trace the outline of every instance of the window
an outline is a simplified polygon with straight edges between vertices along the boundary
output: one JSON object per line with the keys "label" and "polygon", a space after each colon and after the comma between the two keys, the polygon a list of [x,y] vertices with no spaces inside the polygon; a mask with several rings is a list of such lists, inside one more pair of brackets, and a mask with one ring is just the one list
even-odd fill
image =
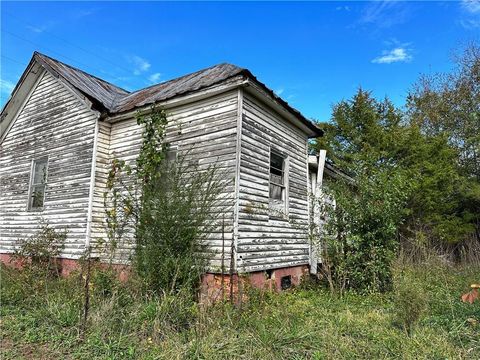
{"label": "window", "polygon": [[270,181],[269,204],[272,217],[283,217],[286,213],[286,204],[287,198],[286,187],[287,183],[286,162],[287,164],[286,158],[277,152],[271,151],[270,154]]}
{"label": "window", "polygon": [[172,163],[176,161],[177,161],[177,147],[175,146],[173,146],[169,148],[166,154],[166,160],[168,163]]}
{"label": "window", "polygon": [[45,196],[45,189],[47,182],[47,172],[48,158],[44,157],[33,161],[29,192],[28,209],[31,210],[39,210],[43,209]]}

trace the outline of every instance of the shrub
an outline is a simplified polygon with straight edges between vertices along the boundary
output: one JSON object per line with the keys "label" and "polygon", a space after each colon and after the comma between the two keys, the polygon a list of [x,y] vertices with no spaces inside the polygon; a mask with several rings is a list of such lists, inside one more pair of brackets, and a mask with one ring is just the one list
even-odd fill
{"label": "shrub", "polygon": [[161,290],[165,292],[175,292],[184,287],[189,287],[194,293],[211,255],[206,245],[207,236],[215,228],[220,212],[215,212],[213,208],[221,206],[218,196],[224,185],[214,166],[202,171],[195,165],[188,164],[183,156],[178,161],[166,162],[159,167],[156,173],[144,187],[136,238],[135,267],[139,274],[145,281],[148,288],[152,290]]}
{"label": "shrub", "polygon": [[428,301],[426,293],[419,283],[409,280],[403,279],[395,286],[394,301],[394,305],[395,323],[401,326],[407,333],[410,336],[416,323],[419,321],[427,309],[427,303]]}
{"label": "shrub", "polygon": [[30,237],[26,239],[19,239],[19,246],[15,251],[13,257],[16,260],[21,262],[27,269],[31,269],[41,274],[58,275],[58,269],[56,259],[62,252],[67,235],[67,230],[60,231],[56,230],[50,226],[48,222],[42,222],[40,230]]}
{"label": "shrub", "polygon": [[320,207],[326,218],[326,222],[318,235],[320,239],[313,239],[320,244],[322,252],[323,271],[330,284],[331,289],[342,291],[346,288],[350,288],[365,291],[387,291],[392,289],[392,263],[395,258],[398,244],[396,236],[397,226],[401,223],[408,185],[404,174],[398,171],[393,172],[386,168],[372,169],[367,173],[359,172],[353,183],[349,183],[338,180],[335,184],[331,184],[327,195],[334,200],[334,206],[324,198],[318,199]]}
{"label": "shrub", "polygon": [[166,113],[161,109],[153,108],[150,115],[137,117],[137,123],[143,127],[143,143],[136,162],[132,167],[119,160],[114,160],[108,177],[107,190],[104,197],[107,217],[107,230],[111,250],[113,250],[127,233],[133,234],[135,245],[133,264],[137,274],[142,280],[146,290],[161,294],[178,292],[185,288],[193,295],[197,291],[201,276],[210,260],[211,253],[206,245],[207,237],[217,226],[227,204],[223,203],[219,196],[229,180],[219,172],[216,166],[202,167],[196,161],[190,161],[190,149],[169,157],[169,144],[165,141]]}

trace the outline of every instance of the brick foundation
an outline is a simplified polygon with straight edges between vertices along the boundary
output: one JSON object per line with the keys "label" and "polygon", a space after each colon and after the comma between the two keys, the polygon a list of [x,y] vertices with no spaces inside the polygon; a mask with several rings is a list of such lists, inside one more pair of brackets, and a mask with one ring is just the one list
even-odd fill
{"label": "brick foundation", "polygon": [[[303,277],[309,274],[309,269],[307,265],[298,266],[248,273],[238,275],[236,274],[232,276],[233,284],[232,289],[234,299],[238,299],[243,291],[242,297],[248,287],[269,291],[282,291],[282,278],[286,277],[290,277],[290,285],[295,286],[299,285]],[[212,301],[216,301],[221,300],[223,296],[225,300],[229,299],[230,293],[230,275],[223,275],[223,281],[221,274],[206,273],[202,278],[201,297],[202,299],[206,298]]]}
{"label": "brick foundation", "polygon": [[[75,259],[60,258],[56,258],[55,263],[59,271],[60,275],[65,277],[76,271],[80,271],[81,267],[79,260]],[[11,254],[0,254],[0,262],[7,266],[19,269],[23,267],[25,263],[29,261],[29,259],[18,260],[13,258]],[[113,268],[118,272],[119,279],[123,281],[127,280],[130,272],[130,268],[128,265],[112,264]],[[91,260],[93,265],[106,267],[108,264],[101,263],[97,260]]]}
{"label": "brick foundation", "polygon": [[[234,299],[238,299],[240,294],[250,287],[262,290],[271,291],[282,291],[282,278],[289,277],[288,285],[295,286],[299,285],[303,277],[308,275],[308,265],[302,265],[296,266],[242,274],[234,274],[232,287]],[[208,299],[211,301],[217,301],[223,298],[229,299],[230,293],[230,274],[223,275],[223,281],[221,274],[207,273],[202,277],[201,294],[201,299]],[[62,258],[57,258],[56,260],[59,271],[62,276],[69,276],[72,272],[81,270],[81,266],[78,260]],[[16,268],[21,268],[28,259],[22,260],[16,260],[9,254],[0,254],[0,262],[8,266]],[[126,265],[113,265],[113,267],[118,273],[119,278],[122,282],[128,279],[130,272],[130,266]],[[107,266],[95,260],[96,265],[103,266]]]}

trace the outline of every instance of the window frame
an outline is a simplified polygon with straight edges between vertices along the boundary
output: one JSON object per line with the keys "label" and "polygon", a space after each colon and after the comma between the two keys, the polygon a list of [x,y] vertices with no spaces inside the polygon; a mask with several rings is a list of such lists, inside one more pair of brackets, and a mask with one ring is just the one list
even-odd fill
{"label": "window frame", "polygon": [[[285,153],[271,146],[269,148],[269,191],[268,195],[269,201],[269,219],[276,220],[288,220],[289,214],[289,161],[289,156]],[[283,160],[283,167],[281,170],[282,172],[283,184],[277,182],[272,180],[272,171],[271,173],[272,165],[271,167],[272,154],[281,157]],[[272,198],[270,194],[272,185],[276,186],[281,187],[282,191],[282,200],[283,204],[281,210],[274,209],[271,204]]]}
{"label": "window frame", "polygon": [[[38,211],[43,211],[45,206],[46,191],[48,182],[48,172],[49,160],[48,156],[42,156],[37,158],[32,159],[31,164],[29,185],[27,203],[27,211],[35,212]],[[42,207],[33,207],[33,191],[35,186],[43,185],[43,192]],[[36,165],[45,162],[45,169],[44,183],[34,183],[35,177]]]}
{"label": "window frame", "polygon": [[[178,150],[178,146],[174,145],[173,146],[169,146],[168,151],[167,149],[165,160],[169,163],[177,162],[179,157]],[[173,153],[174,154],[174,158],[169,158],[169,155]]]}

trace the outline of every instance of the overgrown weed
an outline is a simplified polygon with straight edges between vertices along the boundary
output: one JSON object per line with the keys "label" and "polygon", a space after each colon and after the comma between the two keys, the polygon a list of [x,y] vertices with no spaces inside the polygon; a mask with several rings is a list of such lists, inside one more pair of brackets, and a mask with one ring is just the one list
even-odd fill
{"label": "overgrown weed", "polygon": [[1,267],[2,320],[1,335],[7,347],[2,347],[2,359],[25,358],[27,349],[37,349],[47,356],[76,358],[147,359],[216,359],[235,358],[252,359],[305,358],[309,359],[364,358],[474,358],[480,356],[480,327],[466,320],[480,317],[480,304],[465,304],[460,301],[461,292],[480,274],[479,268],[445,267],[426,265],[422,267],[395,268],[395,283],[400,275],[404,282],[416,282],[418,289],[426,294],[428,307],[410,335],[393,324],[396,310],[394,293],[378,294],[363,294],[347,290],[341,297],[332,294],[325,288],[314,286],[277,294],[248,290],[248,299],[243,302],[241,310],[228,302],[205,306],[193,302],[189,296],[175,295],[159,296],[139,291],[135,278],[123,283],[112,277],[107,270],[95,267],[92,273],[91,311],[84,341],[79,341],[79,333],[81,306],[81,284],[78,273],[66,278],[48,279],[47,291],[21,291],[25,274],[21,271]]}

